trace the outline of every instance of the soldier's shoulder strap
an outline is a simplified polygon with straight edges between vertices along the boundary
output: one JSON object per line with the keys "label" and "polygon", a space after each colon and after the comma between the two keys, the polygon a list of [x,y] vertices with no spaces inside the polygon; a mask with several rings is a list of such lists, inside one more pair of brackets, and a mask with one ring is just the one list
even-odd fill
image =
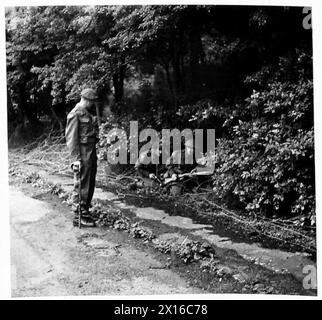
{"label": "soldier's shoulder strap", "polygon": [[85,114],[85,112],[84,111],[80,109],[79,105],[77,104],[69,113],[67,116],[67,119],[70,119],[76,116],[81,116]]}

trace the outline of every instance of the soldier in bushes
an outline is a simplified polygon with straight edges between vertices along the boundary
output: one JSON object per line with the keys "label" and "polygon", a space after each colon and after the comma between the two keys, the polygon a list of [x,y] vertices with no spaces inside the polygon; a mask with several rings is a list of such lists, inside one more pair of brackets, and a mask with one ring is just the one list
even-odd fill
{"label": "soldier in bushes", "polygon": [[161,167],[156,164],[152,164],[150,160],[154,156],[160,159],[159,163],[161,163],[161,150],[157,149],[150,149],[140,153],[139,157],[135,164],[135,168],[138,174],[142,178],[146,178],[155,179],[162,171],[164,179],[170,177],[174,174],[178,175],[185,172],[189,172],[194,169],[196,165],[193,161],[193,140],[188,140],[186,144],[187,146],[186,148],[188,156],[190,156],[192,160],[192,164],[185,164],[185,152],[181,150],[175,150],[166,162],[165,167]]}
{"label": "soldier in bushes", "polygon": [[[174,175],[179,175],[179,174],[191,172],[196,166],[197,165],[194,159],[194,154],[193,141],[194,140],[190,139],[189,140],[188,139],[180,150],[174,150],[170,157],[169,158],[166,162],[167,173],[164,176],[165,179]],[[190,161],[187,160],[189,159]]]}
{"label": "soldier in bushes", "polygon": [[[94,191],[97,166],[96,144],[98,141],[98,128],[97,119],[91,112],[98,98],[95,90],[88,88],[81,91],[81,100],[67,116],[66,135],[66,143],[69,151],[72,164],[71,166],[74,172],[74,188],[72,198],[73,209],[75,213],[74,225],[78,225],[78,206],[80,205],[82,214],[81,215],[81,226],[94,227],[95,223],[89,212]],[[79,183],[80,185],[80,200],[79,197]]]}
{"label": "soldier in bushes", "polygon": [[203,172],[199,175],[203,176],[203,175],[207,176],[212,174],[214,170],[209,170],[204,164],[198,163],[195,160],[194,154],[193,139],[188,139],[180,150],[174,150],[168,160],[166,161],[165,166],[154,164],[152,164],[150,160],[154,154],[155,157],[160,157],[161,152],[157,149],[148,150],[140,154],[138,160],[136,161],[135,168],[139,176],[144,179],[148,178],[152,180],[156,180],[156,178],[160,176],[163,179],[171,178],[175,178],[179,175],[185,173],[192,173],[196,174],[195,183],[203,179],[197,177],[199,172]]}
{"label": "soldier in bushes", "polygon": [[159,168],[158,164],[153,164],[152,162],[152,158],[155,157],[160,158],[160,156],[159,149],[152,148],[152,149],[147,150],[139,154],[139,156],[134,166],[136,171],[140,178],[142,178],[148,185],[147,180],[148,179],[153,180],[157,179],[157,177],[159,173]]}
{"label": "soldier in bushes", "polygon": [[213,166],[207,166],[208,164],[205,159],[199,159],[196,161],[194,152],[195,152],[192,138],[184,142],[185,143],[180,150],[175,150],[167,161],[166,164],[167,171],[163,176],[163,178],[171,178],[175,179],[181,174],[190,174],[185,179],[185,187],[192,188],[199,185],[209,181],[209,177],[213,174],[214,170]]}

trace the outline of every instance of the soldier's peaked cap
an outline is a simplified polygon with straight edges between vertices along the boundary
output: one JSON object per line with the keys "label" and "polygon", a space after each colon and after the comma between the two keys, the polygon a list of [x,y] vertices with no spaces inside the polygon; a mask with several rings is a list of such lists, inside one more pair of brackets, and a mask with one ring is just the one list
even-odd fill
{"label": "soldier's peaked cap", "polygon": [[91,88],[85,88],[81,93],[81,97],[82,97],[88,100],[94,101],[98,99],[98,98],[97,94],[95,90]]}

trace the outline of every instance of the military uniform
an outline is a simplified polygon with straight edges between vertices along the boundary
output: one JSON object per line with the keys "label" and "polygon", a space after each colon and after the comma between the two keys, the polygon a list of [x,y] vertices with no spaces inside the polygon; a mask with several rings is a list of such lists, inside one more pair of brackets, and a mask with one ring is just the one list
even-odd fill
{"label": "military uniform", "polygon": [[[67,115],[66,136],[66,143],[70,154],[71,162],[80,161],[81,164],[80,169],[80,173],[74,171],[74,187],[72,197],[72,202],[74,211],[77,211],[79,203],[81,203],[82,212],[87,213],[90,206],[94,191],[97,168],[97,163],[96,144],[98,141],[98,127],[97,118],[91,114],[78,103],[72,111]],[[79,200],[79,183],[81,184],[81,188],[80,192],[81,196],[80,202]]]}
{"label": "military uniform", "polygon": [[185,155],[185,151],[183,150],[175,150],[171,155],[169,159],[167,159],[166,163],[166,167],[170,176],[173,174],[180,174],[190,172],[196,167],[196,163],[194,159],[193,158],[193,163],[190,164],[186,163]]}
{"label": "military uniform", "polygon": [[147,157],[151,157],[151,152],[152,151],[148,150],[140,154],[136,162],[134,167],[136,171],[141,178],[149,178],[149,175],[152,174],[157,174],[157,165],[151,163],[145,164]]}

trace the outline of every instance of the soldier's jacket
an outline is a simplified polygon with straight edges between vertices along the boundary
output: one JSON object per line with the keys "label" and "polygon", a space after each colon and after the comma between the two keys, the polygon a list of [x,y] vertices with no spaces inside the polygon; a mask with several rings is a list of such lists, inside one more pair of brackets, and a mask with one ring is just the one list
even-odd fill
{"label": "soldier's jacket", "polygon": [[134,167],[135,169],[141,177],[146,178],[148,178],[150,173],[152,173],[156,174],[157,170],[157,165],[151,163],[145,164],[144,162],[147,157],[150,156],[151,151],[148,150],[140,154],[136,162]]}
{"label": "soldier's jacket", "polygon": [[[67,118],[67,122],[65,134],[67,147],[70,153],[71,159],[72,162],[77,161],[86,161],[86,151],[84,155],[83,149],[87,146],[91,149],[95,150],[95,145],[98,140],[98,127],[97,118],[89,113],[89,112],[80,108],[78,103],[73,110],[68,114]],[[92,150],[87,150],[91,153]]]}
{"label": "soldier's jacket", "polygon": [[150,173],[157,174],[159,174],[165,171],[165,167],[162,164],[162,156],[161,154],[157,155],[159,156],[159,164],[148,163],[150,161],[146,159],[148,159],[152,160],[151,157],[151,150],[147,150],[141,153],[140,153],[134,167],[139,175],[140,176],[144,178],[148,178]]}
{"label": "soldier's jacket", "polygon": [[185,155],[185,151],[183,150],[175,150],[170,157],[166,162],[166,166],[168,170],[169,170],[173,173],[179,174],[187,172],[189,172],[195,168],[197,164],[196,163],[192,154],[191,158],[193,162],[191,163],[186,163]]}

